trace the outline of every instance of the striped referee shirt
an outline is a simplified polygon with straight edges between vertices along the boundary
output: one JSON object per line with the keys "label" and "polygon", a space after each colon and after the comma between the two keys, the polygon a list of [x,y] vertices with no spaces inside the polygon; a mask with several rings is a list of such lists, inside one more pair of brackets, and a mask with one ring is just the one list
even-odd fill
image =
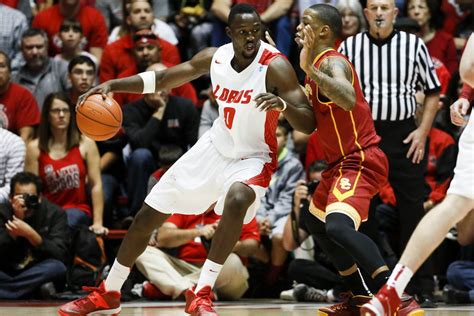
{"label": "striped referee shirt", "polygon": [[17,173],[23,171],[25,159],[25,144],[21,138],[15,134],[7,130],[0,127],[0,203],[4,203],[8,200],[10,191],[10,179]]}
{"label": "striped referee shirt", "polygon": [[389,37],[381,41],[375,39],[367,32],[362,32],[346,39],[339,47],[339,51],[347,56],[354,66],[359,78],[362,90],[372,110],[372,116],[374,120],[381,120],[398,121],[405,120],[414,116],[416,107],[415,92],[421,87],[426,95],[440,90],[440,84],[432,61],[427,49],[422,40],[415,35],[401,31],[394,30]]}

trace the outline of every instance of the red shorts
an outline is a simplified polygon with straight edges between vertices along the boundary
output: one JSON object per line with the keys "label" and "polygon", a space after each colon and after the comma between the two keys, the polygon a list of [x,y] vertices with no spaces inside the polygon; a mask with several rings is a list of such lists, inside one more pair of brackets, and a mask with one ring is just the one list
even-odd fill
{"label": "red shorts", "polygon": [[311,213],[324,222],[326,214],[333,212],[344,213],[353,219],[356,229],[359,227],[361,222],[367,220],[370,202],[373,196],[378,193],[381,187],[386,183],[388,174],[388,161],[381,149],[376,146],[372,146],[363,150],[363,152],[355,152],[347,156],[336,164],[332,165],[322,173],[322,178],[312,198],[310,209]]}

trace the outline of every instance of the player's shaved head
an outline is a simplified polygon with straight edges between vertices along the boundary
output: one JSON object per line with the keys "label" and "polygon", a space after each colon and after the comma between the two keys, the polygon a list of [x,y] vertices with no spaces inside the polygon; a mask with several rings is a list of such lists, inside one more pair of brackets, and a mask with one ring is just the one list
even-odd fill
{"label": "player's shaved head", "polygon": [[323,23],[329,26],[335,38],[340,38],[342,33],[342,18],[339,12],[336,8],[331,5],[323,4],[316,4],[309,7],[308,9],[314,12],[313,16]]}
{"label": "player's shaved head", "polygon": [[260,17],[258,13],[255,8],[247,4],[238,4],[234,6],[231,9],[228,19],[228,24],[230,27],[238,15],[245,14],[253,14],[257,16],[260,21]]}

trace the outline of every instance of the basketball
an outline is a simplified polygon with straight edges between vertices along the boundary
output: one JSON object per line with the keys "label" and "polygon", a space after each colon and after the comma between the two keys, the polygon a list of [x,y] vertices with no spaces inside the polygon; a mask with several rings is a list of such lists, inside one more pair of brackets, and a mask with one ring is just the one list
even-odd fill
{"label": "basketball", "polygon": [[112,98],[108,97],[104,98],[99,94],[90,95],[77,109],[76,119],[79,130],[85,135],[96,141],[102,141],[110,139],[118,132],[121,127],[122,121],[122,113],[120,105]]}

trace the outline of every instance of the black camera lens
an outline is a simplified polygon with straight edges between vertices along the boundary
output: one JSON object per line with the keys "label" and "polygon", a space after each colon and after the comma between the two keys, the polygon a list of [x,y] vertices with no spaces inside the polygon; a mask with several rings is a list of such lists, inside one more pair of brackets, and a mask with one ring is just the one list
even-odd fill
{"label": "black camera lens", "polygon": [[25,193],[23,196],[25,202],[25,206],[30,209],[37,209],[39,205],[39,199],[37,195],[33,195]]}
{"label": "black camera lens", "polygon": [[307,184],[308,190],[308,194],[312,196],[315,191],[319,183],[319,180],[314,180],[310,182]]}

